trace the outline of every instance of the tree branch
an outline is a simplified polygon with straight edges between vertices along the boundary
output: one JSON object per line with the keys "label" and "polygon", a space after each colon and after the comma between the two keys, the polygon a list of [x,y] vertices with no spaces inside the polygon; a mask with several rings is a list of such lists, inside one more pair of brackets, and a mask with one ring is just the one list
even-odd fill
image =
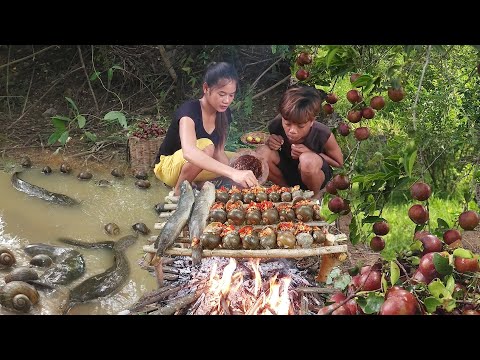
{"label": "tree branch", "polygon": [[7,62],[6,64],[0,65],[0,69],[20,62],[26,60],[52,48],[58,45],[53,45],[27,56],[17,60],[15,60],[11,62]]}
{"label": "tree branch", "polygon": [[81,64],[85,74],[87,81],[89,87],[95,104],[97,112],[99,113],[100,111],[98,103],[93,89],[87,72],[83,58],[83,57],[80,46],[78,45],[77,44],[77,48],[79,55]]}
{"label": "tree branch", "polygon": [[416,96],[413,107],[413,127],[415,131],[416,129],[416,109],[422,84],[426,69],[427,66],[429,62],[430,53],[431,49],[431,45],[429,45],[427,49],[426,58],[425,62],[421,75],[418,88],[417,91]]}

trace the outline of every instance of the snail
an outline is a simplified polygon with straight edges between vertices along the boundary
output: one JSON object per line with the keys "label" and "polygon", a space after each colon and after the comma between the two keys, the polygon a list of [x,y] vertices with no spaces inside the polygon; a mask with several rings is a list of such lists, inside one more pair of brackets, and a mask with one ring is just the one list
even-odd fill
{"label": "snail", "polygon": [[21,162],[21,166],[25,168],[30,168],[32,165],[32,163],[29,157],[27,156],[26,156],[22,158]]}
{"label": "snail", "polygon": [[248,208],[245,216],[245,220],[246,224],[251,225],[257,225],[261,224],[262,218],[261,211],[257,208]]}
{"label": "snail", "polygon": [[117,235],[120,233],[120,229],[118,225],[114,223],[109,223],[105,225],[104,228],[107,234],[112,235]]}
{"label": "snail", "polygon": [[219,234],[217,234],[209,232],[204,232],[200,237],[200,241],[201,243],[203,248],[206,249],[212,250],[219,246],[220,242],[221,242],[221,238]]}
{"label": "snail", "polygon": [[268,194],[268,200],[274,202],[280,202],[281,198],[281,194],[280,194],[277,192],[272,192]]}
{"label": "snail", "polygon": [[0,247],[0,265],[5,267],[9,267],[13,265],[16,261],[14,254],[11,251],[7,249],[2,247],[1,249]]}
{"label": "snail", "polygon": [[148,175],[146,171],[142,170],[138,170],[134,172],[134,177],[141,180],[146,180],[148,179]]}
{"label": "snail", "polygon": [[252,202],[255,202],[256,196],[254,193],[251,192],[247,192],[243,194],[243,203],[248,204]]}
{"label": "snail", "polygon": [[307,205],[302,205],[295,209],[295,212],[297,219],[303,222],[308,222],[312,221],[313,217],[313,210],[311,206]]}
{"label": "snail", "polygon": [[239,230],[240,237],[242,242],[242,245],[243,249],[249,250],[253,250],[261,248],[260,247],[260,243],[258,230],[254,230],[252,226],[244,226],[243,228]]}
{"label": "snail", "polygon": [[242,248],[241,247],[241,240],[238,231],[235,230],[230,232],[223,236],[222,241],[222,247],[226,249],[231,249],[233,250]]}
{"label": "snail", "polygon": [[321,230],[313,230],[312,236],[315,243],[320,244],[324,243],[326,239],[326,235],[324,231],[320,229]]}
{"label": "snail", "polygon": [[272,249],[277,247],[276,238],[276,234],[273,228],[271,227],[266,227],[260,231],[259,234],[260,244],[261,248],[268,249]]}
{"label": "snail", "polygon": [[221,202],[225,203],[229,200],[229,196],[228,192],[229,191],[224,188],[219,188],[221,189],[216,190],[215,201],[217,202]]}
{"label": "snail", "polygon": [[296,239],[292,232],[286,231],[278,231],[277,236],[277,243],[278,247],[283,248],[288,248],[292,249],[295,247]]}
{"label": "snail", "polygon": [[78,179],[81,180],[87,180],[91,179],[93,175],[89,172],[80,172],[77,176]]}
{"label": "snail", "polygon": [[102,179],[100,180],[96,183],[99,187],[107,187],[112,185],[109,180],[104,179]]}
{"label": "snail", "polygon": [[39,255],[35,255],[30,261],[30,264],[35,266],[42,267],[49,267],[53,262],[52,258],[49,256],[45,254],[37,254]]}
{"label": "snail", "polygon": [[45,174],[46,174],[46,175],[51,173],[52,171],[51,167],[50,166],[46,166],[40,171]]}
{"label": "snail", "polygon": [[227,219],[232,223],[235,225],[239,225],[243,224],[245,217],[245,210],[242,208],[234,208],[228,212],[227,215]]}
{"label": "snail", "polygon": [[5,307],[11,309],[16,310],[23,313],[27,313],[33,305],[37,304],[39,300],[39,294],[37,290],[31,285],[25,282],[21,281],[11,281],[4,286],[0,291],[0,304]]}
{"label": "snail", "polygon": [[288,202],[292,201],[292,194],[289,192],[282,192],[281,195],[281,201],[284,202]]}
{"label": "snail", "polygon": [[135,181],[135,185],[140,188],[142,189],[146,189],[150,187],[151,185],[151,183],[147,180],[140,179],[140,180]]}
{"label": "snail", "polygon": [[116,168],[114,168],[113,170],[112,168],[111,175],[118,178],[123,178],[125,174],[124,173],[124,172]]}
{"label": "snail", "polygon": [[150,229],[145,225],[147,224],[141,223],[134,223],[136,224],[132,225],[132,228],[134,231],[142,233],[143,235],[147,235],[150,233]]}
{"label": "snail", "polygon": [[60,172],[65,173],[69,173],[71,172],[71,168],[68,164],[64,163],[62,163],[60,167]]}
{"label": "snail", "polygon": [[258,192],[256,195],[256,202],[260,202],[268,200],[268,195],[264,192]]}
{"label": "snail", "polygon": [[266,210],[262,212],[262,224],[275,224],[279,222],[279,214],[276,208],[269,208],[271,209],[266,209]]}
{"label": "snail", "polygon": [[299,246],[303,248],[311,248],[314,241],[313,236],[308,233],[303,232],[296,235],[296,239]]}
{"label": "snail", "polygon": [[221,204],[223,204],[224,203],[218,202],[213,205],[212,205],[211,209],[209,213],[209,221],[214,222],[219,222],[224,223],[227,219],[227,215],[226,211],[222,208]]}
{"label": "snail", "polygon": [[26,282],[30,280],[38,280],[39,278],[38,274],[34,269],[27,267],[20,267],[13,269],[10,273],[6,275],[4,279],[5,283],[8,283],[12,281],[22,281]]}

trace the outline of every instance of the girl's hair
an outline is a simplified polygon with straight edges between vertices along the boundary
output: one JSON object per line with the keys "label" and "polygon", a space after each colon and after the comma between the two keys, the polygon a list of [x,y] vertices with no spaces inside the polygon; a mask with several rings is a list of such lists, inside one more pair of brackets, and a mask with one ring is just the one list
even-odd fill
{"label": "girl's hair", "polygon": [[[232,64],[225,62],[212,62],[207,67],[204,77],[204,82],[210,88],[220,87],[225,85],[231,81],[235,81],[238,89],[238,75],[236,69]],[[218,148],[222,148],[227,138],[228,122],[226,112],[217,112],[216,116],[215,125],[218,134],[220,134],[220,139]]]}
{"label": "girl's hair", "polygon": [[311,120],[314,120],[321,110],[322,97],[318,90],[312,87],[306,86],[295,86],[297,87],[292,87],[285,91],[280,101],[278,109],[284,119],[296,123],[301,124]]}

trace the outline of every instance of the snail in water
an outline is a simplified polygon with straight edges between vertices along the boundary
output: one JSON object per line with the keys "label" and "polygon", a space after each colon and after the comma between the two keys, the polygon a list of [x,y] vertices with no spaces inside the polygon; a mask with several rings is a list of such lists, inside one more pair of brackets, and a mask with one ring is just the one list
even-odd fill
{"label": "snail in water", "polygon": [[150,229],[145,225],[147,224],[141,223],[134,223],[136,224],[132,225],[132,229],[143,234],[143,235],[147,235],[150,233]]}
{"label": "snail in water", "polygon": [[64,163],[60,165],[60,171],[63,173],[70,173],[71,169],[71,168],[68,164]]}
{"label": "snail in water", "polygon": [[32,163],[29,157],[28,156],[24,156],[26,157],[22,158],[21,162],[21,166],[25,168],[30,168],[32,165]]}
{"label": "snail in water", "polygon": [[105,225],[104,228],[107,234],[112,235],[118,235],[120,231],[120,229],[118,225],[114,223],[109,223]]}
{"label": "snail in water", "polygon": [[52,265],[53,261],[51,257],[45,254],[37,254],[39,255],[35,255],[30,261],[30,264],[35,266],[42,267],[50,267],[48,266]]}
{"label": "snail in water", "polygon": [[51,174],[52,170],[50,166],[46,166],[40,171],[46,175],[49,174]]}
{"label": "snail in water", "polygon": [[138,170],[134,172],[134,177],[141,180],[146,180],[148,179],[148,175],[146,171],[142,170]]}
{"label": "snail in water", "polygon": [[5,283],[8,283],[14,281],[23,281],[25,282],[31,280],[38,280],[39,278],[38,274],[34,269],[27,267],[20,267],[13,269],[11,272],[6,275],[4,279]]}
{"label": "snail in water", "polygon": [[136,182],[135,180],[135,185],[138,187],[142,189],[146,189],[150,187],[151,185],[151,183],[147,180],[137,180]]}
{"label": "snail in water", "polygon": [[85,172],[80,172],[77,176],[78,179],[81,180],[87,180],[91,179],[93,175],[89,172],[87,171]]}
{"label": "snail in water", "polygon": [[123,178],[125,174],[123,174],[125,173],[117,168],[115,168],[111,171],[111,175],[118,178]]}
{"label": "snail in water", "polygon": [[100,179],[96,184],[100,187],[107,187],[112,185],[109,180],[104,179]]}
{"label": "snail in water", "polygon": [[13,265],[16,261],[14,254],[9,250],[6,248],[2,248],[4,247],[0,248],[0,266],[7,267],[9,267]]}
{"label": "snail in water", "polygon": [[23,313],[27,313],[31,308],[33,306],[38,303],[39,299],[39,294],[37,290],[31,285],[22,281],[11,281],[2,287],[0,291],[0,304],[5,307],[11,309],[16,310]]}

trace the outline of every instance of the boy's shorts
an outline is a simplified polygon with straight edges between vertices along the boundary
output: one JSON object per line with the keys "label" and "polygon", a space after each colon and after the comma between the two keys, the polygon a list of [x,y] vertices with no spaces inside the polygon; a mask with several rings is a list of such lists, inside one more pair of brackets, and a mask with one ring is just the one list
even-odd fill
{"label": "boy's shorts", "polygon": [[[300,172],[298,168],[299,164],[299,159],[294,159],[282,157],[279,152],[280,157],[280,161],[278,166],[286,182],[290,186],[300,185],[300,188],[305,190],[309,189],[302,181]],[[325,179],[322,185],[321,184],[321,189],[325,187],[327,183],[332,177],[333,173],[332,169],[326,161],[323,161],[322,170],[325,175]]]}
{"label": "boy's shorts", "polygon": [[[161,155],[159,163],[155,164],[154,171],[156,177],[167,185],[173,188],[176,184],[183,166],[188,161],[184,159],[182,149],[178,149],[173,155]],[[204,181],[213,180],[221,175],[203,169],[193,181]],[[204,150],[208,146],[213,144],[212,140],[205,138],[197,139],[196,145],[200,150]],[[227,158],[230,158],[235,153],[226,151]]]}

